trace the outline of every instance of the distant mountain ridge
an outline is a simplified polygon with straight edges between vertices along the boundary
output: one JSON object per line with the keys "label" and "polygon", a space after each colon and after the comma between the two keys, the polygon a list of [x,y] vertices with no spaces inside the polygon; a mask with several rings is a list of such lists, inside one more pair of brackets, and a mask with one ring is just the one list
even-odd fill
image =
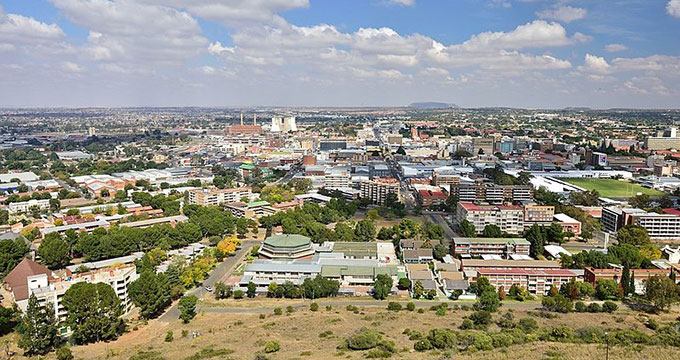
{"label": "distant mountain ridge", "polygon": [[411,103],[408,107],[422,109],[438,109],[455,108],[459,108],[459,106],[455,104],[450,103],[436,102],[413,102],[415,103]]}

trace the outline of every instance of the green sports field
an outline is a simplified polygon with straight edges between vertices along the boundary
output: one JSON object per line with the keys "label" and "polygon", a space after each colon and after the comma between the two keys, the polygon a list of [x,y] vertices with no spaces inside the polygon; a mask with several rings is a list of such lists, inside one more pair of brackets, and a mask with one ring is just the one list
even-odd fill
{"label": "green sports field", "polygon": [[606,197],[621,198],[634,196],[640,193],[646,194],[650,196],[662,196],[664,193],[657,190],[647,188],[621,180],[607,179],[579,178],[569,178],[567,179],[561,179],[561,180],[588,190],[597,190],[601,196]]}

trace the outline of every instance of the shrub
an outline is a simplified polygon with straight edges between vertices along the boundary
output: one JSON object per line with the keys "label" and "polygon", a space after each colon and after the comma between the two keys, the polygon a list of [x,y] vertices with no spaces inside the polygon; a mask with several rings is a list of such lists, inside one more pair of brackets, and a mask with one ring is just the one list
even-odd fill
{"label": "shrub", "polygon": [[569,299],[559,294],[551,297],[543,297],[542,304],[543,308],[549,311],[557,312],[562,313],[566,313],[571,312],[573,308],[573,304],[570,299]]}
{"label": "shrub", "polygon": [[280,350],[280,346],[278,342],[276,341],[270,341],[265,344],[264,351],[266,353],[272,353],[276,352]]}
{"label": "shrub", "polygon": [[282,309],[277,307],[277,308],[274,309],[274,315],[282,315]]}
{"label": "shrub", "polygon": [[491,313],[488,311],[481,310],[473,313],[469,316],[469,318],[477,328],[484,328],[490,324],[491,322]]}
{"label": "shrub", "polygon": [[266,315],[264,314],[260,314],[259,317],[259,319],[265,319],[266,317]]}
{"label": "shrub", "polygon": [[334,333],[332,331],[328,330],[326,331],[325,331],[319,334],[320,339],[321,338],[325,338],[330,336]]}
{"label": "shrub", "polygon": [[293,306],[290,305],[286,307],[286,312],[289,313],[293,313],[295,310]]}
{"label": "shrub", "polygon": [[574,306],[576,312],[586,312],[587,308],[585,304],[584,303],[579,301],[580,302],[576,302]]}
{"label": "shrub", "polygon": [[391,311],[398,311],[402,310],[402,306],[400,303],[396,302],[389,302],[387,306],[387,309]]}
{"label": "shrub", "polygon": [[597,303],[592,303],[587,306],[587,311],[590,313],[598,313],[602,311],[602,310],[601,306]]}
{"label": "shrub", "polygon": [[310,310],[314,312],[318,311],[319,309],[319,305],[316,303],[311,303],[310,306]]}
{"label": "shrub", "polygon": [[531,318],[523,318],[519,320],[519,327],[526,333],[530,333],[538,329],[537,321],[535,319]]}
{"label": "shrub", "polygon": [[420,308],[416,311],[420,314],[422,314],[426,311],[422,308]]}
{"label": "shrub", "polygon": [[244,292],[241,290],[235,290],[233,293],[233,298],[236,299],[243,299],[244,297]]}
{"label": "shrub", "polygon": [[366,350],[371,349],[377,346],[381,342],[382,336],[376,331],[371,329],[363,328],[346,340],[347,347],[352,350]]}
{"label": "shrub", "polygon": [[169,330],[168,330],[165,337],[164,341],[167,342],[172,342],[173,340],[173,331]]}
{"label": "shrub", "polygon": [[417,351],[424,351],[431,350],[433,347],[429,340],[425,339],[415,341],[414,348]]}
{"label": "shrub", "polygon": [[659,326],[658,322],[654,319],[650,318],[645,324],[646,327],[652,330],[656,330],[660,327]]}
{"label": "shrub", "polygon": [[353,312],[358,310],[358,308],[356,306],[352,305],[347,305],[346,308],[347,311]]}
{"label": "shrub", "polygon": [[69,347],[63,346],[65,347],[60,347],[56,352],[56,356],[57,360],[71,360],[75,359]]}
{"label": "shrub", "polygon": [[392,356],[392,352],[389,351],[381,348],[375,348],[373,349],[372,349],[366,353],[365,358],[369,359],[380,358],[388,358]]}
{"label": "shrub", "polygon": [[602,309],[603,311],[608,313],[612,313],[618,309],[618,305],[615,303],[611,301],[605,301],[603,304]]}
{"label": "shrub", "polygon": [[464,319],[462,323],[459,328],[462,330],[465,330],[472,329],[474,326],[473,322],[469,319]]}
{"label": "shrub", "polygon": [[409,311],[414,311],[415,309],[415,304],[412,302],[410,302],[406,304],[406,309]]}
{"label": "shrub", "polygon": [[332,305],[326,305],[325,309],[329,312],[332,311]]}
{"label": "shrub", "polygon": [[457,340],[456,336],[454,332],[448,329],[432,329],[428,335],[427,339],[428,339],[433,347],[439,349],[448,349],[453,348],[457,345]]}

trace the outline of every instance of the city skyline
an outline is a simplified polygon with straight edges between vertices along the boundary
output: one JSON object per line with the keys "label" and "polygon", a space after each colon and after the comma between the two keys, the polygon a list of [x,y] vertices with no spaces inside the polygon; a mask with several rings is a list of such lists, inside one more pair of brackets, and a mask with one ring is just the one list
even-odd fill
{"label": "city skyline", "polygon": [[467,107],[495,106],[553,108],[585,106],[595,108],[680,108],[680,44],[675,36],[680,30],[680,0],[639,1],[495,0],[472,1],[374,0],[367,1],[261,0],[243,4],[239,1],[125,0],[42,0],[38,1],[0,0],[0,107],[83,106],[399,106],[421,101],[440,101]]}

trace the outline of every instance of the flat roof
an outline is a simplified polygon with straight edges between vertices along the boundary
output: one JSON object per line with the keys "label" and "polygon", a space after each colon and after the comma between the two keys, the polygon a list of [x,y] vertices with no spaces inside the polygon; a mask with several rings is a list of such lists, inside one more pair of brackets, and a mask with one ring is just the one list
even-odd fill
{"label": "flat roof", "polygon": [[523,238],[453,238],[454,244],[469,244],[473,243],[492,244],[508,244],[513,243],[519,245],[530,245],[530,242]]}

